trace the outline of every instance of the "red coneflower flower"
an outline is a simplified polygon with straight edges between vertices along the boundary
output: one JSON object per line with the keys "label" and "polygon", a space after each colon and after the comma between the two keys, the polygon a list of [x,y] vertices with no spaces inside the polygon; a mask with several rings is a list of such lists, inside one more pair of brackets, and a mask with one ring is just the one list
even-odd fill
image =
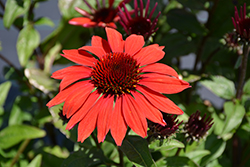
{"label": "red coneflower flower", "polygon": [[[102,0],[102,6],[99,1],[100,0],[96,0],[97,6],[99,8],[95,9],[85,0],[84,1],[85,3],[89,8],[91,12],[92,13],[89,13],[86,11],[77,7],[75,8],[77,12],[78,12],[84,16],[85,17],[80,17],[74,18],[69,21],[69,24],[81,26],[88,28],[93,27],[108,27],[117,28],[115,24],[119,19],[119,16],[117,16],[118,8],[113,8],[113,6],[114,0],[109,0],[109,7],[105,7],[105,0]],[[123,0],[120,4],[120,5],[123,3],[127,3],[131,0]]]}
{"label": "red coneflower flower", "polygon": [[240,12],[240,16],[242,17],[239,17],[238,11],[235,5],[235,18],[232,17],[232,20],[237,33],[238,33],[241,39],[248,41],[250,40],[250,18],[247,18],[246,15],[246,4],[245,2],[243,9],[241,6]]}
{"label": "red coneflower flower", "polygon": [[[55,72],[51,76],[56,79],[62,79],[60,86],[60,92],[47,104],[48,108],[64,102],[63,110],[63,114],[70,118],[68,123],[66,129],[70,129],[79,122],[78,131],[78,141],[83,142],[92,132],[97,126],[97,137],[99,142],[103,142],[109,129],[117,145],[121,145],[122,141],[125,136],[126,132],[128,126],[136,133],[143,137],[147,136],[147,123],[146,118],[153,122],[165,125],[160,110],[167,113],[176,114],[183,114],[182,110],[170,100],[161,93],[171,94],[180,92],[185,89],[190,87],[189,83],[179,79],[175,70],[168,66],[160,63],[155,63],[159,60],[162,59],[165,53],[161,50],[164,48],[156,44],[143,47],[144,43],[143,37],[139,35],[131,35],[124,41],[121,34],[114,29],[105,27],[108,41],[107,41],[98,36],[93,36],[91,46],[84,46],[80,49],[64,50],[62,56],[78,64]],[[97,57],[93,57],[89,52],[93,53]]]}
{"label": "red coneflower flower", "polygon": [[158,28],[155,28],[159,17],[161,12],[159,12],[155,19],[152,22],[151,19],[153,14],[155,10],[158,3],[155,3],[155,5],[151,12],[148,15],[150,0],[148,0],[146,5],[145,12],[143,12],[143,8],[144,9],[142,0],[140,0],[140,9],[137,4],[137,0],[134,0],[134,16],[132,16],[132,13],[129,13],[124,3],[123,5],[124,11],[123,11],[119,8],[120,13],[119,11],[118,15],[119,15],[121,19],[119,21],[128,35],[133,34],[141,35],[144,36],[145,39],[148,39],[152,34],[158,30]]}
{"label": "red coneflower flower", "polygon": [[203,117],[200,116],[200,111],[196,111],[196,112],[192,114],[189,118],[188,122],[186,123],[184,128],[186,131],[187,132],[186,135],[188,142],[189,140],[194,141],[198,141],[198,140],[206,135],[208,130],[212,127],[213,123],[213,119],[209,116],[206,120],[206,115],[205,113]]}

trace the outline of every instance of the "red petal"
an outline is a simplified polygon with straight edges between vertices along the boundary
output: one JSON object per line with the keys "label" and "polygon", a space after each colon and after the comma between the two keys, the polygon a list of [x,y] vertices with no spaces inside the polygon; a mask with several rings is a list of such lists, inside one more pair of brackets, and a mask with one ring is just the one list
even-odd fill
{"label": "red petal", "polygon": [[76,17],[78,18],[74,18],[70,20],[69,19],[69,24],[73,25],[77,25],[82,26],[87,28],[89,27],[93,27],[97,25],[97,23],[92,21],[91,19],[84,17]]}
{"label": "red petal", "polygon": [[115,141],[118,146],[121,146],[123,140],[125,136],[127,128],[127,125],[122,114],[122,99],[121,97],[117,97],[115,104],[115,106],[110,118],[113,121],[111,122],[110,123],[110,128],[111,134],[113,137]]}
{"label": "red petal", "polygon": [[62,53],[62,56],[76,63],[87,66],[92,66],[96,63],[97,59],[96,59],[90,54],[85,51],[81,50],[74,49],[70,50],[63,50],[64,56]]}
{"label": "red petal", "polygon": [[137,61],[141,64],[139,65],[142,66],[148,64],[154,63],[160,60],[164,57],[165,53],[158,45],[150,45],[148,46],[143,48],[136,54],[135,54],[134,58],[138,60]]}
{"label": "red petal", "polygon": [[93,36],[92,38],[91,45],[94,46],[98,47],[102,47],[104,51],[104,54],[112,52],[111,51],[111,50],[108,42],[104,39],[98,36]]}
{"label": "red petal", "polygon": [[102,100],[100,99],[87,114],[80,122],[78,128],[78,141],[79,141],[83,142],[94,130],[96,126],[97,122],[97,118],[99,113],[99,108],[101,107],[100,102],[102,102],[103,98]]}
{"label": "red petal", "polygon": [[73,73],[82,73],[84,75],[89,74],[93,71],[92,70],[91,68],[79,65],[75,65],[73,66],[67,67],[57,71],[53,73],[51,77],[55,79],[63,79],[65,76],[70,75]]}
{"label": "red petal", "polygon": [[[91,93],[87,99],[85,99],[85,101],[83,105],[81,107],[70,119],[66,127],[66,130],[69,129],[73,128],[73,126],[83,119],[89,112],[92,107],[96,104],[97,100],[100,96],[100,94],[95,91],[96,92]],[[98,114],[98,111],[94,111],[97,112]]]}
{"label": "red petal", "polygon": [[145,42],[144,43],[144,39],[143,36],[139,35],[135,35],[134,34],[130,35],[130,36],[126,38],[125,43],[125,53],[126,53],[132,56],[139,51],[143,47]]}
{"label": "red petal", "polygon": [[[70,94],[66,99],[63,108],[63,112],[64,116],[66,113],[67,118],[71,117],[84,103],[86,99],[87,99],[91,92],[94,88],[94,85],[90,83],[87,84],[81,87],[78,91],[74,91],[74,93]],[[86,82],[88,81],[84,81],[82,82]]]}
{"label": "red petal", "polygon": [[152,72],[156,73],[163,74],[176,77],[176,78],[180,78],[178,77],[178,73],[171,67],[167,65],[160,63],[153,63],[155,64],[150,64],[141,68],[142,70],[142,72]]}
{"label": "red petal", "polygon": [[179,107],[166,97],[163,95],[148,88],[144,87],[138,85],[137,88],[146,98],[150,103],[163,112],[167,112],[166,113],[179,115],[183,114],[183,112]]}
{"label": "red petal", "polygon": [[76,91],[87,84],[89,83],[85,81],[81,81],[83,82],[74,83],[76,84],[71,85],[65,89],[61,91],[51,100],[46,104],[46,106],[51,107],[59,104],[65,101],[68,96],[75,91]]}
{"label": "red petal", "polygon": [[131,129],[136,133],[142,137],[146,137],[147,135],[147,123],[145,117],[145,116],[142,110],[135,100],[133,98],[131,95],[123,95],[123,101],[122,105],[123,109],[123,114],[125,118],[126,122]]}
{"label": "red petal", "polygon": [[149,102],[143,95],[138,92],[131,92],[134,97],[136,101],[140,106],[141,107],[141,111],[144,111],[144,115],[145,115],[147,119],[151,120],[151,121],[162,125],[163,126],[167,125],[166,124],[163,119],[162,113]]}
{"label": "red petal", "polygon": [[[103,103],[100,107],[99,110],[100,110],[99,113],[97,123],[97,130],[98,134],[97,139],[98,137],[98,142],[103,142],[108,131],[109,131],[110,125],[110,121],[114,121],[109,119],[111,118],[110,117],[113,109],[114,97],[106,97],[102,99]],[[103,95],[102,97],[104,97]]]}
{"label": "red petal", "polygon": [[124,42],[122,38],[122,35],[117,31],[115,29],[106,27],[105,29],[107,34],[108,41],[111,48],[112,52],[123,52],[124,50]]}
{"label": "red petal", "polygon": [[142,79],[140,80],[138,84],[143,85],[144,85],[155,91],[162,93],[171,94],[178,93],[184,90],[185,89],[190,87],[189,83],[185,81],[175,78],[158,74],[150,73],[146,73],[148,74],[143,74],[141,75]]}
{"label": "red petal", "polygon": [[73,84],[73,83],[82,79],[90,77],[90,73],[73,73],[70,75],[68,75],[64,77],[60,83],[60,90],[63,90],[64,89],[71,84]]}
{"label": "red petal", "polygon": [[98,57],[100,58],[106,55],[107,54],[103,49],[102,47],[92,46],[84,46],[79,49],[82,49],[88,51],[92,53]]}
{"label": "red petal", "polygon": [[[109,22],[111,23],[106,23],[106,26],[112,28],[117,29],[117,27],[115,23],[113,22]],[[117,21],[119,20],[115,18],[118,18],[116,17],[112,20],[116,22]]]}

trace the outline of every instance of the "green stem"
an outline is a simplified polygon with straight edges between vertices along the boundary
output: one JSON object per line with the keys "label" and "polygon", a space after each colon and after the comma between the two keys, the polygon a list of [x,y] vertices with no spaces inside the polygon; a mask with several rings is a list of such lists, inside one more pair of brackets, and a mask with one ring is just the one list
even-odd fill
{"label": "green stem", "polygon": [[244,83],[246,75],[247,68],[247,64],[249,52],[249,45],[246,41],[243,46],[243,58],[241,68],[239,81],[237,89],[236,97],[237,99],[241,99],[243,88]]}
{"label": "green stem", "polygon": [[25,149],[28,145],[31,139],[26,139],[21,145],[19,149],[18,150],[17,154],[15,156],[12,160],[10,167],[13,167],[18,160],[20,155],[21,155],[21,154]]}

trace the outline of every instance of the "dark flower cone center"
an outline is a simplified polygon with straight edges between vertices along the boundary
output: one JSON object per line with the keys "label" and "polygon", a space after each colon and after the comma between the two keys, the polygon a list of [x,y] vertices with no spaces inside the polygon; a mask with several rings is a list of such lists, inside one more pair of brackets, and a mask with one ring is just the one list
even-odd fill
{"label": "dark flower cone center", "polygon": [[115,9],[111,8],[102,8],[98,10],[97,10],[94,16],[94,17],[93,21],[100,22],[108,23],[113,22],[114,17],[115,19],[116,13],[117,13]]}
{"label": "dark flower cone center", "polygon": [[136,86],[139,81],[139,65],[138,65],[136,60],[134,59],[129,55],[122,53],[109,53],[97,62],[96,66],[93,69],[92,74],[92,78],[94,83],[98,90],[102,92],[102,93],[114,95],[120,95],[126,93],[130,93],[130,91],[135,89]]}
{"label": "dark flower cone center", "polygon": [[132,34],[145,35],[147,33],[149,33],[151,27],[150,22],[151,24],[150,20],[142,17],[139,17],[135,18],[129,22],[129,26],[127,26],[131,28],[131,32]]}

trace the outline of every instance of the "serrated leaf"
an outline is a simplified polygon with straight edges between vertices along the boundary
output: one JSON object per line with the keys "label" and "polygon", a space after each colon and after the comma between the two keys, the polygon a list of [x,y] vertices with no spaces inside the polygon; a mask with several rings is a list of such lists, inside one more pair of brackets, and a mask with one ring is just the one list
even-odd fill
{"label": "serrated leaf", "polygon": [[18,17],[26,13],[28,10],[31,3],[31,0],[7,0],[6,4],[5,5],[5,9],[3,19],[3,23],[6,28],[10,28],[13,23],[17,17]]}
{"label": "serrated leaf", "polygon": [[46,25],[52,27],[55,25],[53,21],[47,17],[42,17],[40,18],[35,21],[35,25]]}
{"label": "serrated leaf", "polygon": [[148,144],[146,140],[138,136],[127,136],[124,140],[120,148],[126,155],[129,160],[135,163],[143,166],[150,167],[155,164],[152,158],[148,148]]}
{"label": "serrated leaf", "polygon": [[250,95],[250,80],[249,78],[245,84],[244,83],[243,91],[244,93]]}
{"label": "serrated leaf", "polygon": [[26,125],[11,125],[13,126],[9,126],[0,131],[0,148],[5,149],[6,149],[13,146],[23,140],[28,139],[32,139],[44,137],[46,134],[47,133],[43,130],[32,126]]}
{"label": "serrated leaf", "polygon": [[24,67],[27,63],[29,59],[34,51],[38,46],[40,41],[40,36],[37,30],[35,30],[33,26],[31,24],[27,24],[20,32],[18,38],[16,48],[17,46],[17,51],[20,64]]}
{"label": "serrated leaf", "polygon": [[212,81],[210,80],[201,81],[200,83],[216,95],[224,99],[225,99],[229,100],[234,98],[235,96],[235,90],[234,83],[226,78],[222,76],[212,76]]}
{"label": "serrated leaf", "polygon": [[222,136],[230,132],[234,129],[237,129],[241,123],[243,118],[245,114],[245,109],[242,105],[238,104],[235,104],[231,101],[224,103],[224,109],[226,117],[225,125],[222,132],[221,136]]}
{"label": "serrated leaf", "polygon": [[104,163],[105,161],[110,162],[110,160],[106,159],[106,157],[104,155],[102,150],[101,149],[93,148],[91,149],[81,150],[73,153],[66,159],[63,162],[61,166],[62,167],[75,167],[79,166],[79,163],[82,166],[94,167]]}
{"label": "serrated leaf", "polygon": [[187,157],[176,156],[172,157],[169,157],[165,159],[167,161],[166,164],[167,167],[198,167],[198,165],[190,159]]}
{"label": "serrated leaf", "polygon": [[42,159],[42,155],[40,154],[38,155],[31,161],[27,167],[40,167],[41,165]]}
{"label": "serrated leaf", "polygon": [[24,72],[26,77],[30,80],[29,81],[32,85],[46,94],[50,92],[50,91],[54,91],[58,89],[58,83],[54,80],[50,78],[49,77],[49,76],[42,71],[42,70],[34,68],[26,68]]}
{"label": "serrated leaf", "polygon": [[3,106],[7,97],[9,91],[11,86],[11,82],[9,81],[7,81],[1,84],[0,85],[0,98],[1,96],[0,101],[0,106]]}

